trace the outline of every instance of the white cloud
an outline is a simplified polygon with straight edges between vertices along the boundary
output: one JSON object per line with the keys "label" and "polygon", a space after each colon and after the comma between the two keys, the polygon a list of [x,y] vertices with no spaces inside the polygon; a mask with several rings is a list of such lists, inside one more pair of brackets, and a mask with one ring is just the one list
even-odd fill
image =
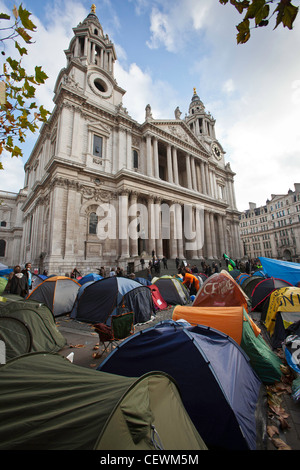
{"label": "white cloud", "polygon": [[24,161],[22,158],[12,157],[7,153],[3,153],[0,158],[1,162],[3,166],[4,170],[0,170],[1,185],[0,189],[3,191],[16,192],[24,186],[24,175],[25,177],[24,168]]}

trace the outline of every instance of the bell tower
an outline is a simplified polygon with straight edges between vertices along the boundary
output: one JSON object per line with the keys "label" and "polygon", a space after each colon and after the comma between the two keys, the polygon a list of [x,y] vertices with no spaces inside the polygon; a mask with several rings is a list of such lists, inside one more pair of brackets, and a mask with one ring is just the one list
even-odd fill
{"label": "bell tower", "polygon": [[206,113],[204,104],[199,97],[194,87],[194,91],[189,108],[189,113],[186,119],[186,123],[192,131],[199,139],[207,141],[208,140],[215,139],[215,128],[214,130],[215,121],[210,114],[211,113]]}
{"label": "bell tower", "polygon": [[106,106],[112,110],[114,106],[118,106],[122,105],[122,97],[126,92],[118,86],[114,76],[114,64],[117,59],[116,53],[114,45],[107,35],[104,34],[102,26],[96,14],[96,6],[93,4],[90,12],[86,18],[73,29],[74,35],[70,42],[68,49],[64,51],[67,59],[67,66],[60,73],[58,77],[55,89],[55,94],[57,95],[62,85],[68,84],[73,86],[88,99],[102,105]]}

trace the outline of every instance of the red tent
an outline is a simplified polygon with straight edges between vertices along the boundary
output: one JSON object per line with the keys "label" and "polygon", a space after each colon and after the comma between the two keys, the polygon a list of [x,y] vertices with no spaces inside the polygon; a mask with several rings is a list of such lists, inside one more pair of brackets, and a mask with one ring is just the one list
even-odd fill
{"label": "red tent", "polygon": [[155,307],[156,310],[162,310],[167,308],[168,306],[167,302],[163,299],[157,286],[153,284],[148,286],[150,289],[152,293],[152,297]]}

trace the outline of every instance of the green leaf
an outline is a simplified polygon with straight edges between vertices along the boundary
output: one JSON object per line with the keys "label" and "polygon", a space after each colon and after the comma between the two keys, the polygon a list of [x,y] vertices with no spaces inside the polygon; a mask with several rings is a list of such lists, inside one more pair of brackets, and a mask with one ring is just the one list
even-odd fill
{"label": "green leaf", "polygon": [[9,56],[6,60],[9,64],[12,69],[12,70],[16,71],[18,67],[19,63],[17,60],[14,60],[10,57]]}
{"label": "green leaf", "polygon": [[36,66],[35,69],[35,79],[37,83],[42,84],[43,84],[48,77],[43,71],[42,72],[41,66]]}
{"label": "green leaf", "polygon": [[31,15],[31,13],[27,10],[22,8],[22,6],[21,4],[18,11],[21,22],[25,29],[32,31],[35,31],[33,30],[37,28],[29,18]]}
{"label": "green leaf", "polygon": [[21,56],[26,55],[27,55],[27,50],[26,48],[22,48],[16,40],[15,45],[15,46],[18,50]]}
{"label": "green leaf", "polygon": [[0,19],[3,19],[10,20],[10,16],[6,14],[2,13],[0,13]]}
{"label": "green leaf", "polygon": [[250,38],[250,23],[249,19],[245,19],[247,20],[244,20],[236,27],[238,31],[237,38],[237,43],[240,44],[246,43]]}
{"label": "green leaf", "polygon": [[286,3],[286,0],[281,0],[278,6],[275,10],[275,12],[278,12],[274,29],[276,29],[279,24],[282,23],[284,27],[286,27],[291,30],[293,27],[293,23],[298,13],[299,8],[294,6],[290,3]]}
{"label": "green leaf", "polygon": [[24,28],[19,27],[17,28],[16,29],[17,33],[21,36],[26,43],[30,43],[32,38],[25,30]]}

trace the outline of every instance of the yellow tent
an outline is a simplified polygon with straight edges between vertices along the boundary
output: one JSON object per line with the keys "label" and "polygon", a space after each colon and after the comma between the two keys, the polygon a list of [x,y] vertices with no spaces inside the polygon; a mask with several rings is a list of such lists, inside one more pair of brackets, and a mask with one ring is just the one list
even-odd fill
{"label": "yellow tent", "polygon": [[271,293],[268,309],[265,321],[265,325],[271,337],[274,332],[276,316],[278,312],[294,312],[299,314],[300,310],[300,288],[289,286],[283,288],[277,289]]}

